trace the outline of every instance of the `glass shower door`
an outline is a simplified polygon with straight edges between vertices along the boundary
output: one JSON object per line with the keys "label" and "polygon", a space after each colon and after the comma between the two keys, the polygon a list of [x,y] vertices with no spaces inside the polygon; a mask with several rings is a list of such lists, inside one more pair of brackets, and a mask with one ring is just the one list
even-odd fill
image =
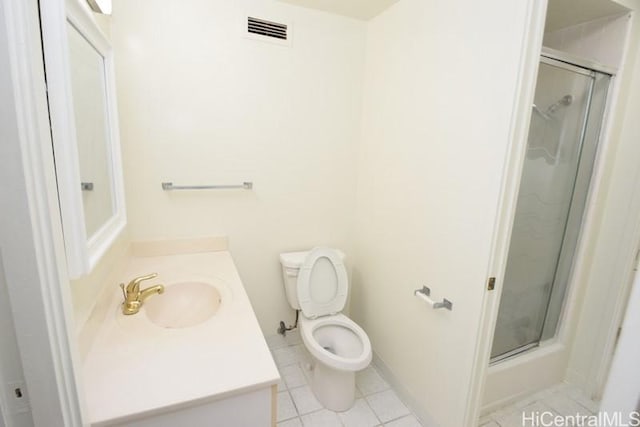
{"label": "glass shower door", "polygon": [[[491,355],[493,361],[516,354],[538,344],[543,336],[550,307],[561,306],[568,274],[561,274],[561,269],[571,265],[590,179],[578,179],[581,162],[587,165],[590,178],[595,150],[590,150],[586,160],[583,155],[583,144],[587,130],[596,73],[544,57],[540,65],[528,139],[526,156],[520,187],[510,245],[501,300]],[[551,301],[552,296],[560,299],[560,303]],[[554,336],[557,317],[552,323]],[[565,283],[556,283],[561,275]],[[554,291],[554,287],[562,287],[562,291]],[[595,117],[600,122],[603,117]]]}

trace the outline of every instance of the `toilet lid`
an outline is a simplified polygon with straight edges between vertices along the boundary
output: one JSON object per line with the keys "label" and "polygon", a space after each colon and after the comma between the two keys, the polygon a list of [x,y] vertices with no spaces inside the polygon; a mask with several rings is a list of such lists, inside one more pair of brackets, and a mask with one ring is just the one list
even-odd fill
{"label": "toilet lid", "polygon": [[348,282],[346,270],[339,255],[333,248],[316,247],[309,252],[300,268],[297,281],[297,291],[299,303],[303,314],[308,318],[331,315],[341,312],[345,306],[348,290]]}

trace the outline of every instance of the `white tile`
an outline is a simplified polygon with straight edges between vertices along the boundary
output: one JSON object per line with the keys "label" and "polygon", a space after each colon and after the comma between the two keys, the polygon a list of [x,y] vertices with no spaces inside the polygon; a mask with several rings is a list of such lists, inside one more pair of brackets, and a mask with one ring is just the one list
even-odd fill
{"label": "white tile", "polygon": [[560,383],[519,400],[511,405],[503,408],[481,417],[479,425],[490,424],[490,421],[496,421],[501,427],[509,427],[513,426],[522,427],[522,415],[523,411],[530,416],[532,411],[540,413],[547,411],[555,415],[572,416],[587,416],[597,412],[598,408],[598,403],[591,400],[577,387],[566,383]]}
{"label": "white tile", "polygon": [[491,412],[490,414],[486,414],[480,417],[478,424],[479,426],[483,426],[483,425],[493,421]]}
{"label": "white tile", "polygon": [[[513,410],[520,409],[520,410],[537,402],[544,400],[547,396],[551,394],[549,390],[543,390],[529,396],[526,396],[517,401],[512,403],[509,407]],[[508,408],[501,408],[503,411]]]}
{"label": "white tile", "polygon": [[285,391],[287,388],[286,384],[282,375],[282,373],[280,373],[280,377],[277,387],[278,392]]}
{"label": "white tile", "polygon": [[519,411],[503,416],[496,418],[496,421],[500,427],[517,427],[530,426],[533,424],[527,424],[523,423],[522,411],[520,409]]}
{"label": "white tile", "polygon": [[284,338],[285,342],[286,341],[287,345],[294,345],[301,344],[302,340],[299,332],[297,329],[290,331],[287,332],[285,337]]}
{"label": "white tile", "polygon": [[379,425],[379,420],[364,399],[357,399],[355,402],[353,407],[346,411],[338,413],[339,418],[340,418],[345,426],[354,427],[374,427]]}
{"label": "white tile", "polygon": [[307,365],[311,366],[313,362],[313,358],[306,348],[304,344],[299,344],[295,346],[298,350],[299,363],[303,366]]}
{"label": "white tile", "polygon": [[300,415],[315,411],[322,408],[322,404],[317,400],[312,391],[310,387],[307,385],[290,390],[290,392],[292,397],[295,405]]}
{"label": "white tile", "polygon": [[480,427],[502,427],[494,421],[490,421],[486,423],[480,425]]}
{"label": "white tile", "polygon": [[[487,415],[487,417],[493,420],[496,420],[507,415],[510,415],[515,412],[521,413],[522,408],[517,406],[518,401],[517,403],[506,406],[500,408]],[[526,403],[529,404],[531,403]]]}
{"label": "white tile", "polygon": [[561,415],[592,415],[592,412],[572,399],[566,394],[561,392],[557,392],[545,398],[542,402]]}
{"label": "white tile", "polygon": [[303,427],[342,427],[343,425],[338,417],[335,412],[330,411],[323,408],[322,410],[308,414],[302,416]]}
{"label": "white tile", "polygon": [[299,364],[293,364],[280,368],[280,373],[285,383],[288,388],[293,388],[301,386],[307,384],[306,378]]}
{"label": "white tile", "polygon": [[302,422],[300,418],[292,418],[292,419],[282,422],[277,423],[277,427],[303,427]]}
{"label": "white tile", "polygon": [[574,387],[566,383],[563,382],[556,384],[538,393],[539,394],[544,394],[546,391],[546,395],[549,395],[554,393],[559,392],[567,393],[569,389]]}
{"label": "white tile", "polygon": [[313,363],[304,360],[299,363],[299,364],[307,383],[311,384],[313,375]]}
{"label": "white tile", "polygon": [[275,349],[284,347],[289,346],[288,341],[287,343],[286,338],[279,334],[275,334],[271,335],[265,336],[265,339],[269,348],[269,349],[273,350]]}
{"label": "white tile", "polygon": [[367,395],[375,393],[389,389],[389,385],[378,373],[373,366],[370,366],[365,369],[361,371],[356,373],[356,385],[363,395]]}
{"label": "white tile", "polygon": [[530,413],[533,412],[539,413],[548,412],[553,412],[552,409],[547,406],[544,402],[539,401],[531,404],[523,408],[523,410]]}
{"label": "white tile", "polygon": [[566,394],[575,401],[579,404],[583,406],[593,413],[597,413],[599,411],[600,403],[589,398],[582,390],[577,387],[573,386],[568,386],[566,390]]}
{"label": "white tile", "polygon": [[541,424],[536,420],[540,420],[544,413],[549,413],[553,416],[558,415],[542,402],[534,402],[528,406],[521,408],[514,408],[512,412],[503,414],[494,418],[497,423],[502,427],[524,427],[537,426]]}
{"label": "white tile", "polygon": [[385,424],[385,427],[422,427],[422,424],[412,415],[408,415],[410,416],[403,417]]}
{"label": "white tile", "polygon": [[280,367],[296,363],[300,361],[302,356],[301,345],[296,345],[273,349],[272,354],[277,366]]}
{"label": "white tile", "polygon": [[287,331],[286,335],[283,336],[277,333],[270,335],[266,335],[265,338],[268,346],[271,350],[284,347],[296,345],[302,343],[301,337],[297,329],[291,331]]}
{"label": "white tile", "polygon": [[370,395],[366,397],[368,403],[380,420],[380,421],[384,423],[409,414],[410,412],[406,406],[401,401],[393,390],[389,390]]}
{"label": "white tile", "polygon": [[277,394],[277,422],[284,420],[297,416],[298,414],[295,407],[291,397],[288,392],[284,391]]}

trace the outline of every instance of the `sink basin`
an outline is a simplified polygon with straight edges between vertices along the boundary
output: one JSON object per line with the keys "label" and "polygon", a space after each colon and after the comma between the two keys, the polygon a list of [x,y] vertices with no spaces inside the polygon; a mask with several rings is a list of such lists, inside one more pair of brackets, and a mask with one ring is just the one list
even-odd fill
{"label": "sink basin", "polygon": [[143,309],[150,321],[159,326],[166,328],[185,328],[197,325],[204,322],[216,314],[221,305],[222,299],[220,292],[215,286],[204,282],[190,281],[165,285],[165,290],[163,294],[150,296],[143,304]]}

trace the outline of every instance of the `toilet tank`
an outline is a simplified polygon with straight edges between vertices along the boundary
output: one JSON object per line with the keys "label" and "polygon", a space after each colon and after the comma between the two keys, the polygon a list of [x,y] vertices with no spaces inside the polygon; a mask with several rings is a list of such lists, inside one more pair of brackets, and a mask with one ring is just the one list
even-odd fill
{"label": "toilet tank", "polygon": [[[304,262],[309,251],[297,251],[297,252],[280,253],[280,261],[282,269],[285,292],[289,305],[296,310],[300,310],[297,294],[297,281],[299,269]],[[344,262],[345,255],[341,250],[335,250]]]}

